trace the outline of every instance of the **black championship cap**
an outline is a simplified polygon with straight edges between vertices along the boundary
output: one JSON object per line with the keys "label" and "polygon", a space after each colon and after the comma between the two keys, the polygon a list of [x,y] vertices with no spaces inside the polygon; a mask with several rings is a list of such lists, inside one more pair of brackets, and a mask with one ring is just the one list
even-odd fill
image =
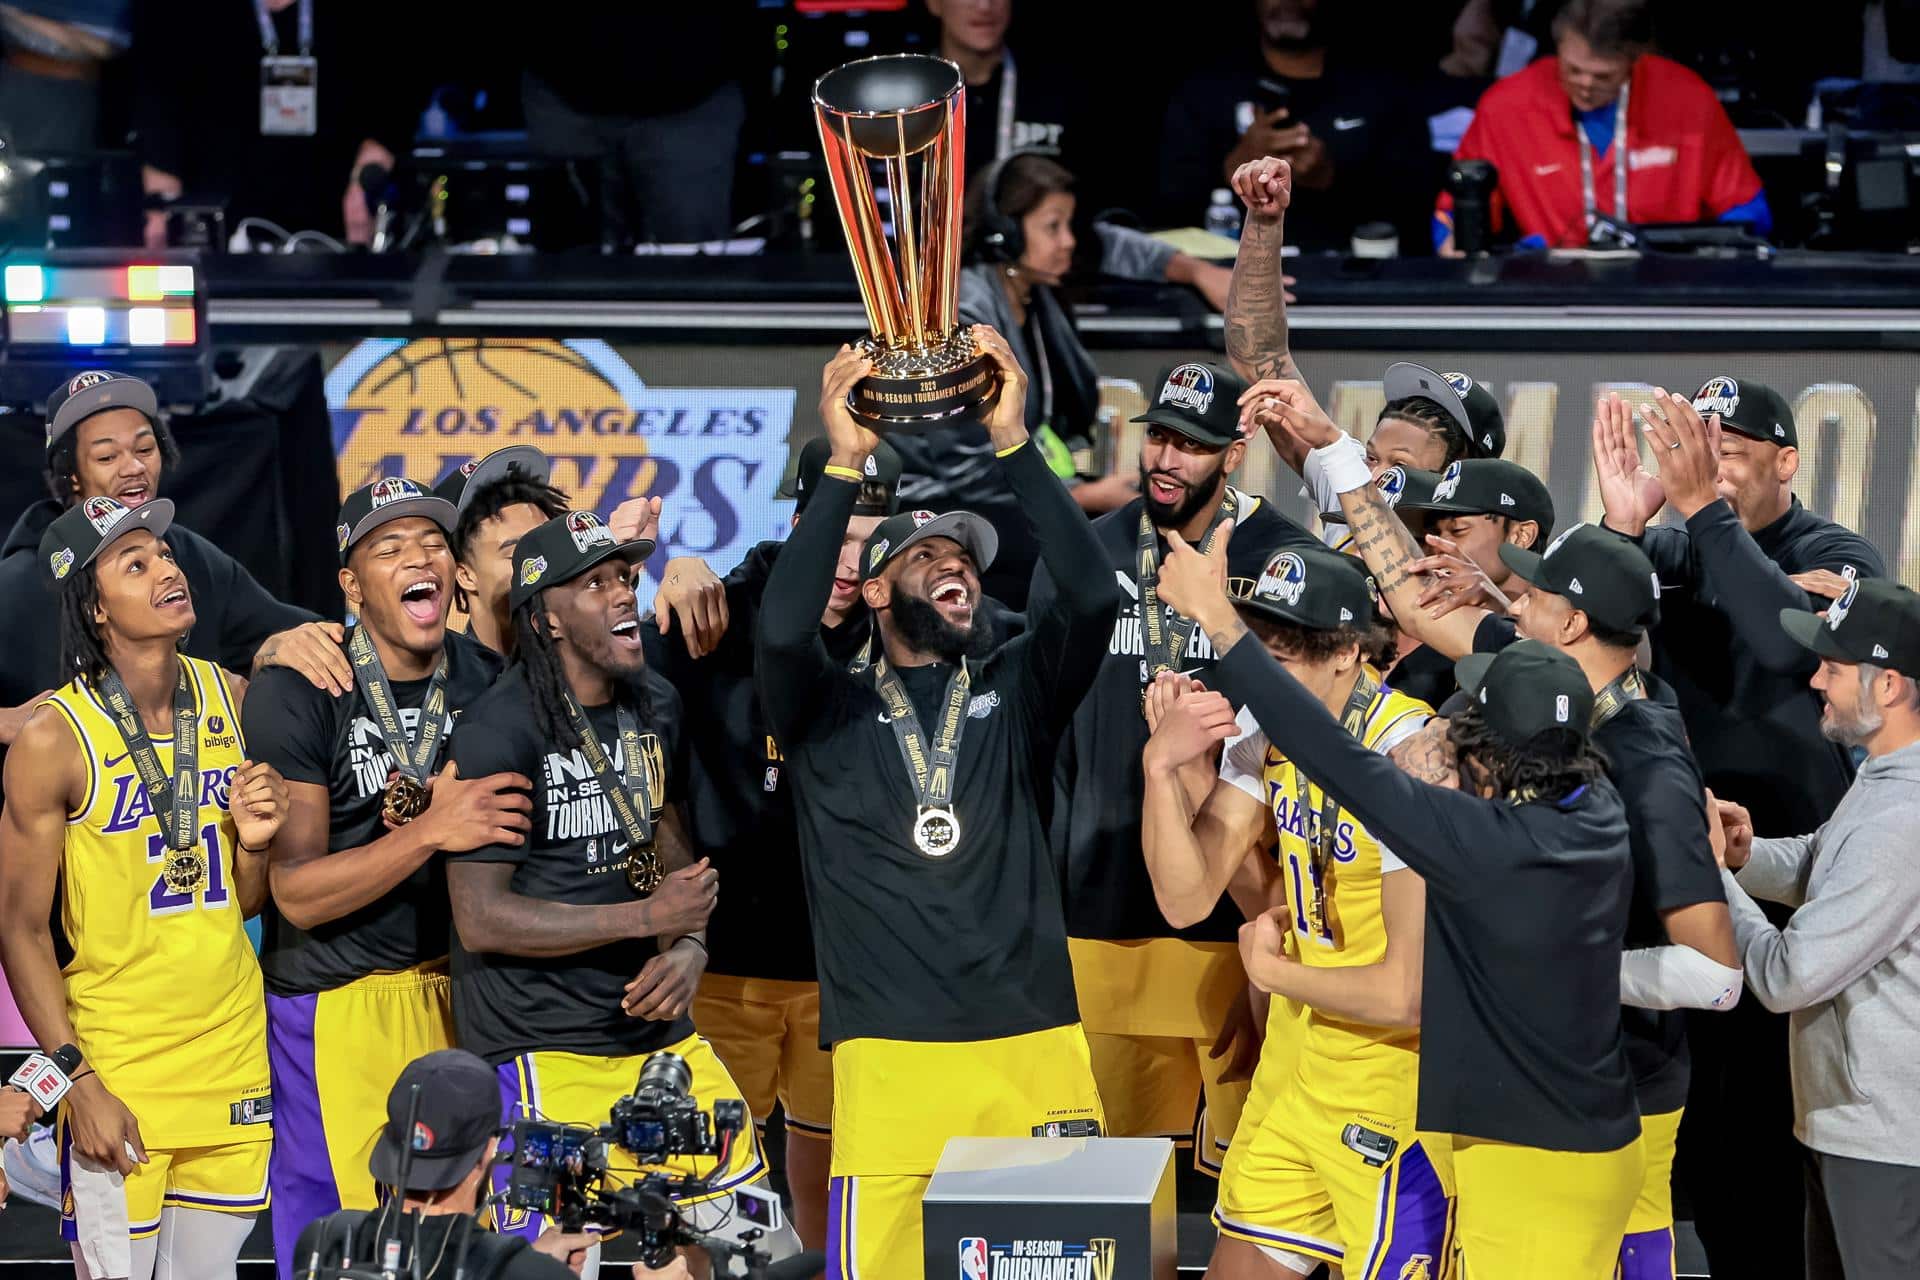
{"label": "black championship cap", "polygon": [[861,564],[863,581],[877,576],[891,560],[915,543],[933,537],[946,537],[957,541],[972,557],[976,573],[983,573],[996,557],[998,546],[997,532],[985,518],[970,512],[960,511],[937,515],[930,511],[917,510],[895,514],[885,519],[869,537],[863,549]]}
{"label": "black championship cap", "polygon": [[1797,431],[1790,406],[1780,394],[1761,383],[1720,375],[1708,379],[1692,400],[1693,408],[1703,417],[1718,413],[1723,428],[1744,436],[1784,447],[1797,447]]}
{"label": "black championship cap", "polygon": [[[476,1168],[489,1140],[500,1128],[500,1095],[497,1074],[480,1057],[462,1049],[435,1050],[413,1061],[402,1072],[387,1098],[387,1122],[380,1132],[368,1162],[374,1181],[388,1187],[400,1187],[401,1165],[406,1146],[412,1146],[405,1181],[409,1189],[432,1191],[454,1187]],[[411,1134],[406,1133],[413,1088],[418,1085],[418,1102]]]}
{"label": "black championship cap", "polygon": [[1358,558],[1329,550],[1292,545],[1271,555],[1249,590],[1234,601],[1242,612],[1319,631],[1331,631],[1343,626],[1367,626],[1374,617],[1376,594],[1373,581]]}
{"label": "black championship cap", "polygon": [[74,569],[89,566],[106,547],[121,537],[141,529],[163,538],[174,519],[175,505],[168,499],[153,499],[131,509],[109,497],[94,496],[68,508],[49,525],[40,542],[39,553],[56,585],[67,579]]}
{"label": "black championship cap", "polygon": [[1158,392],[1147,411],[1131,421],[1163,426],[1205,446],[1223,449],[1243,438],[1238,397],[1249,388],[1247,382],[1226,367],[1204,362],[1186,362],[1169,367],[1160,378]]}
{"label": "black championship cap", "polygon": [[413,517],[430,519],[451,537],[456,521],[454,505],[444,498],[436,496],[415,481],[402,477],[388,477],[363,487],[348,495],[340,508],[336,532],[341,564],[345,566],[351,548],[377,528],[394,520]]}
{"label": "black championship cap", "polygon": [[[853,514],[867,516],[888,516],[898,511],[897,489],[903,466],[902,457],[893,446],[881,439],[873,453],[868,456],[863,467],[864,478],[854,504]],[[816,491],[832,452],[831,442],[825,436],[808,442],[802,449],[797,464],[791,494],[795,501],[796,514],[803,512]]]}
{"label": "black championship cap", "polygon": [[[1440,473],[1397,465],[1385,469],[1374,479],[1374,487],[1379,490],[1385,503],[1396,510],[1426,510],[1432,508],[1432,496],[1441,479]],[[1321,512],[1321,521],[1331,524],[1343,524],[1347,522],[1343,511]]]}
{"label": "black championship cap", "polygon": [[58,384],[45,401],[46,445],[49,450],[68,432],[82,420],[104,410],[123,407],[135,409],[155,423],[158,419],[158,405],[155,393],[147,383],[130,375],[96,369],[77,374]]}
{"label": "black championship cap", "polygon": [[1572,657],[1535,640],[1521,640],[1493,654],[1477,653],[1461,658],[1454,667],[1460,688],[1476,700],[1490,729],[1512,748],[1523,749],[1541,733],[1555,729],[1571,730],[1583,740],[1589,736],[1594,695],[1582,668]]}
{"label": "black championship cap", "polygon": [[1781,626],[1794,641],[1822,657],[1849,664],[1868,664],[1890,668],[1920,680],[1920,594],[1890,579],[1854,579],[1821,617],[1809,611],[1790,609],[1780,611]]}
{"label": "black championship cap", "polygon": [[1541,540],[1550,537],[1555,519],[1551,497],[1543,481],[1518,463],[1496,458],[1470,458],[1451,463],[1433,482],[1424,497],[1412,493],[1402,497],[1396,505],[1408,509],[1421,509],[1445,514],[1498,515],[1514,520],[1537,522]]}
{"label": "black championship cap", "polygon": [[434,495],[453,504],[456,522],[475,498],[486,486],[515,474],[532,481],[546,482],[550,474],[550,462],[542,451],[532,446],[518,445],[501,449],[465,464],[448,475],[433,489]]}
{"label": "black championship cap", "polygon": [[1389,367],[1384,377],[1384,391],[1388,402],[1411,397],[1423,397],[1439,403],[1463,430],[1470,444],[1469,457],[1499,457],[1504,451],[1506,436],[1503,413],[1495,397],[1468,374],[1460,372],[1439,373],[1418,364],[1400,362]]}
{"label": "black championship cap", "polygon": [[1549,542],[1543,554],[1503,543],[1498,551],[1505,564],[1531,586],[1566,598],[1569,603],[1612,631],[1625,633],[1652,626],[1658,620],[1659,580],[1645,553],[1630,540],[1603,527],[1580,522]]}
{"label": "black championship cap", "polygon": [[547,521],[521,537],[515,547],[515,570],[509,593],[509,609],[516,609],[538,591],[570,581],[611,557],[622,556],[630,566],[646,561],[657,544],[648,538],[619,542],[614,533],[593,511],[570,511]]}

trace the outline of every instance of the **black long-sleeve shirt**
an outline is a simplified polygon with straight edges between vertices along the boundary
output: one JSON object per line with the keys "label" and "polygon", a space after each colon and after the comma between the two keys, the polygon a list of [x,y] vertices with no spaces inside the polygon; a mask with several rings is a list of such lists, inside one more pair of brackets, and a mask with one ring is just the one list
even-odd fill
{"label": "black long-sleeve shirt", "polygon": [[1852,782],[1853,767],[1846,749],[1820,736],[1821,699],[1807,685],[1818,659],[1789,639],[1777,621],[1781,608],[1825,610],[1830,601],[1810,595],[1788,577],[1814,568],[1872,578],[1885,575],[1881,556],[1864,537],[1809,512],[1795,500],[1782,518],[1750,535],[1725,501],[1712,502],[1689,518],[1684,528],[1650,527],[1640,541],[1661,582],[1661,621],[1652,633],[1653,671],[1673,688],[1705,781],[1718,794],[1749,807],[1761,835],[1798,834],[1821,826]]}
{"label": "black long-sleeve shirt", "polygon": [[[1048,852],[1043,816],[1052,749],[1093,680],[1105,651],[1118,590],[1111,575],[1084,572],[1103,558],[1087,521],[1033,447],[1024,445],[1001,460],[1062,591],[1046,610],[1029,615],[1027,632],[993,650],[977,670],[956,764],[952,805],[961,829],[956,850],[935,859],[913,845],[917,786],[901,755],[871,671],[854,675],[830,655],[819,628],[857,484],[826,476],[768,578],[758,623],[760,701],[788,766],[822,990],[822,1043],[864,1037],[925,1041],[971,1041],[1013,1036],[1077,1020],[1060,887]],[[937,702],[952,669],[939,662],[898,672],[917,707]]]}
{"label": "black long-sleeve shirt", "polygon": [[1619,965],[1628,916],[1631,867],[1627,821],[1620,797],[1609,782],[1595,781],[1560,801],[1513,804],[1419,782],[1356,740],[1257,643],[1243,638],[1215,665],[1216,681],[1227,696],[1248,706],[1273,745],[1296,761],[1427,882],[1418,1127],[1554,1151],[1616,1151],[1638,1137],[1640,1116],[1621,1028]]}

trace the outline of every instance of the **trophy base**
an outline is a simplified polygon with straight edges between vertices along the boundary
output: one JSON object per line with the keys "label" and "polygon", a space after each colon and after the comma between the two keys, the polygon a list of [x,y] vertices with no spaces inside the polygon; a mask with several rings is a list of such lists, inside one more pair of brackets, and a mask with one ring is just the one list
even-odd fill
{"label": "trophy base", "polygon": [[873,362],[874,372],[857,383],[848,396],[848,408],[856,419],[878,432],[910,432],[927,429],[968,413],[997,394],[1000,382],[992,357],[975,350],[968,332],[960,330],[943,343],[918,350],[889,349],[867,336],[854,345]]}

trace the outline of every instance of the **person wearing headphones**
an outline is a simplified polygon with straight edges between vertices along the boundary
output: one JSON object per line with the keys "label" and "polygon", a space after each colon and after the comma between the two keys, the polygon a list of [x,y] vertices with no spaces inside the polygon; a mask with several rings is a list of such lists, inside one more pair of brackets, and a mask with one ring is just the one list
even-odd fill
{"label": "person wearing headphones", "polygon": [[[1054,292],[1071,270],[1075,251],[1075,176],[1048,154],[1031,150],[1013,152],[970,185],[965,221],[965,261],[960,278],[959,311],[961,325],[986,324],[1005,335],[1022,367],[1031,371],[1025,424],[1055,473],[1069,484],[1083,509],[1096,515],[1117,508],[1137,495],[1137,479],[1129,474],[1082,476],[1073,455],[1089,446],[1099,407],[1098,373],[1076,330],[1070,308]],[[899,494],[903,509],[972,510],[990,520],[1000,537],[1000,553],[983,581],[988,594],[1016,609],[1023,607],[1038,550],[997,464],[983,426],[971,419],[955,426],[888,437],[904,458]],[[1163,281],[1195,287],[1216,310],[1224,308],[1230,270],[1176,251],[1149,235],[1107,222],[1096,222],[1100,274],[1139,281]]]}

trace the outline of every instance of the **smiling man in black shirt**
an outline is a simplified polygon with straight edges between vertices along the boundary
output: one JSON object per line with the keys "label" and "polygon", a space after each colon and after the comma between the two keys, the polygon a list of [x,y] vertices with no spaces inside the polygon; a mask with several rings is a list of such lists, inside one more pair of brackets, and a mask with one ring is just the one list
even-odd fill
{"label": "smiling man in black shirt", "polygon": [[[1173,929],[1159,909],[1140,847],[1144,778],[1140,756],[1149,736],[1143,698],[1153,679],[1166,670],[1211,681],[1213,645],[1191,622],[1166,610],[1154,593],[1168,529],[1199,545],[1230,521],[1234,528],[1232,574],[1250,587],[1271,555],[1286,546],[1318,548],[1319,542],[1266,501],[1227,484],[1247,450],[1237,401],[1247,384],[1228,369],[1206,362],[1183,362],[1166,369],[1147,412],[1140,456],[1141,495],[1091,526],[1103,553],[1097,564],[1075,565],[1077,575],[1106,570],[1122,592],[1095,684],[1076,712],[1056,758],[1051,840],[1055,858],[1065,870],[1068,927],[1078,1002],[1111,1135],[1192,1139],[1196,1166],[1217,1176],[1248,1086],[1219,1080],[1229,1061],[1210,1052],[1246,986],[1233,941],[1245,916],[1223,893],[1205,920],[1184,929]],[[1030,604],[1050,608],[1057,588],[1044,567],[1036,574]],[[1206,1106],[1197,1127],[1194,1114],[1204,1090]]]}
{"label": "smiling man in black shirt", "polygon": [[[665,1049],[684,1059],[691,1071],[690,1091],[703,1111],[741,1093],[687,1015],[707,956],[703,931],[717,891],[717,874],[705,860],[692,863],[677,805],[680,705],[672,687],[646,667],[632,577],[655,545],[651,540],[620,541],[593,513],[574,511],[546,522],[518,538],[510,598],[515,634],[515,664],[464,718],[453,756],[462,773],[510,772],[534,780],[531,837],[479,848],[449,865],[448,882],[456,928],[454,1014],[461,1044],[498,1068],[507,1124],[534,1116],[575,1124],[603,1124],[614,1101],[632,1091],[646,1056]],[[727,1234],[731,1188],[767,1176],[758,1143],[750,1133],[719,1158],[678,1158],[672,1170],[712,1177],[706,1193],[689,1200],[701,1229]],[[540,1216],[497,1208],[495,1226],[534,1238],[544,1225]],[[798,1250],[790,1229],[769,1241],[777,1255]],[[614,1171],[632,1177],[633,1156],[613,1153]],[[496,1190],[505,1191],[510,1169],[496,1171]]]}
{"label": "smiling man in black shirt", "polygon": [[343,647],[359,687],[337,695],[322,690],[288,667],[264,668],[251,685],[242,711],[246,737],[257,757],[273,764],[287,780],[291,812],[272,849],[269,875],[273,909],[266,914],[262,955],[278,1131],[288,1135],[271,1165],[272,1214],[281,1280],[291,1276],[295,1240],[306,1223],[342,1208],[372,1209],[376,1191],[365,1164],[382,1122],[386,1092],[409,1060],[452,1043],[447,967],[447,907],[439,853],[466,850],[525,831],[524,802],[506,791],[520,779],[435,776],[452,720],[490,685],[499,669],[497,657],[445,626],[454,568],[446,543],[454,508],[412,481],[393,476],[349,494],[339,513],[340,585],[359,621]]}
{"label": "smiling man in black shirt", "polygon": [[1052,747],[1096,674],[1118,595],[1110,576],[1085,571],[1104,558],[1079,509],[1030,444],[1024,422],[1026,379],[1000,334],[976,325],[973,338],[997,363],[1002,385],[984,423],[1062,591],[1019,638],[993,648],[979,617],[979,575],[996,547],[992,527],[972,513],[903,513],[880,524],[862,552],[862,596],[874,612],[880,650],[854,671],[831,656],[819,634],[844,528],[877,438],[850,417],[845,395],[871,366],[847,347],[824,370],[821,405],[834,457],[768,584],[757,637],[763,703],[791,778],[822,986],[822,1042],[833,1045],[836,1095],[828,1251],[829,1273],[894,1275],[922,1254],[919,1199],[948,1137],[1097,1133],[1100,1109],[1076,1008],[1059,891],[1040,816]]}

